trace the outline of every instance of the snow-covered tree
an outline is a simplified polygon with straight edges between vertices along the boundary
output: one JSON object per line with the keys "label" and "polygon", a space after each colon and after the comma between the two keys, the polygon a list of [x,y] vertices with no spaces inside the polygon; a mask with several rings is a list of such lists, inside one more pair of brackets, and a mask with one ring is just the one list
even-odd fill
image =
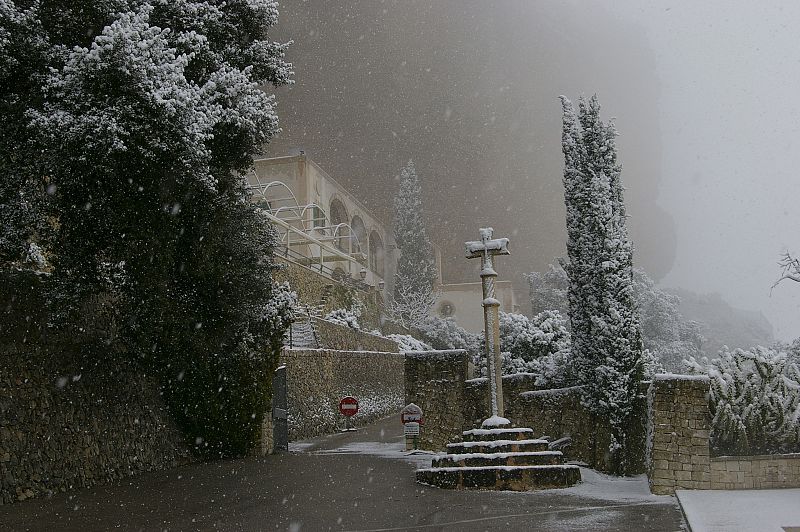
{"label": "snow-covered tree", "polygon": [[683,367],[683,359],[702,356],[702,340],[699,323],[684,319],[679,309],[680,301],[679,297],[657,287],[654,282],[643,270],[634,269],[634,294],[640,318],[643,347],[650,352],[652,358],[669,371],[680,371]]}
{"label": "snow-covered tree", "polygon": [[788,252],[784,254],[779,263],[782,269],[782,276],[774,283],[773,287],[775,286],[784,280],[789,280],[797,282],[800,282],[800,258],[792,255],[792,254]]}
{"label": "snow-covered tree", "polygon": [[[654,281],[642,269],[633,269],[634,293],[640,322],[643,346],[653,360],[648,363],[653,370],[659,366],[668,371],[679,371],[683,369],[683,359],[702,356],[702,347],[703,339],[700,333],[701,323],[684,319],[679,309],[680,297],[658,287]],[[550,264],[546,273],[534,272],[528,274],[531,302],[534,310],[567,308],[567,291],[569,283],[566,273],[559,264]]]}
{"label": "snow-covered tree", "polygon": [[572,338],[572,357],[579,382],[584,384],[584,404],[595,413],[608,419],[612,435],[612,459],[618,472],[626,472],[627,425],[643,372],[641,335],[633,291],[633,268],[632,247],[627,235],[626,216],[615,143],[616,131],[613,123],[603,123],[599,116],[600,105],[596,97],[587,100],[581,99],[578,114],[568,98],[562,97],[563,113],[563,130],[562,145],[565,158],[564,183],[568,240],[567,244],[568,260],[564,265],[569,281],[568,299]]}
{"label": "snow-covered tree", "polygon": [[688,367],[694,372],[708,375],[711,380],[710,408],[712,417],[711,447],[719,454],[763,454],[800,452],[800,366],[791,362],[786,353],[759,346],[749,350],[738,349],[734,351],[725,348],[709,363],[705,358],[698,361],[692,358],[687,361]]}
{"label": "snow-covered tree", "polygon": [[531,316],[547,310],[557,311],[564,316],[568,315],[567,295],[569,284],[569,280],[560,262],[548,264],[547,272],[531,272],[525,275],[529,285],[529,294],[531,305]]}
{"label": "snow-covered tree", "polygon": [[433,290],[437,275],[433,248],[425,228],[422,199],[422,191],[413,161],[409,161],[401,171],[399,189],[394,201],[394,237],[401,256],[398,259],[392,308],[395,309],[396,317],[406,325],[418,326],[421,319],[428,315],[435,302]]}
{"label": "snow-covered tree", "polygon": [[499,312],[501,343],[501,351],[508,352],[514,357],[529,361],[560,351],[569,350],[570,346],[570,335],[566,328],[566,321],[558,311],[543,311],[532,318],[516,313]]}
{"label": "snow-covered tree", "polygon": [[242,174],[252,166],[253,157],[278,131],[274,100],[261,87],[289,83],[292,67],[282,59],[287,45],[270,42],[266,33],[277,22],[277,4],[269,0],[193,1],[119,0],[85,3],[54,1],[17,3],[0,0],[0,103],[4,115],[0,155],[0,219],[15,221],[32,212],[53,234],[45,239],[35,225],[14,222],[0,237],[1,260],[9,262],[36,243],[52,266],[53,322],[69,335],[82,324],[87,331],[96,317],[89,302],[105,301],[121,325],[121,338],[100,338],[94,353],[117,349],[162,377],[165,397],[188,433],[202,435],[203,451],[242,453],[259,433],[259,421],[268,405],[270,375],[287,310],[273,302],[271,250],[276,243],[275,234],[250,200]]}
{"label": "snow-covered tree", "polygon": [[435,349],[464,349],[474,359],[481,356],[482,352],[480,336],[465,330],[457,324],[453,318],[443,318],[436,316],[430,316],[416,328],[422,333],[424,341]]}
{"label": "snow-covered tree", "polygon": [[[502,374],[529,373],[542,373],[538,385],[560,387],[565,385],[574,384],[574,376],[568,364],[570,348],[570,335],[566,328],[566,321],[558,311],[543,311],[532,318],[516,313],[499,312],[502,362]],[[475,356],[474,363],[481,373],[486,374],[486,356]],[[478,336],[483,343],[483,334]]]}

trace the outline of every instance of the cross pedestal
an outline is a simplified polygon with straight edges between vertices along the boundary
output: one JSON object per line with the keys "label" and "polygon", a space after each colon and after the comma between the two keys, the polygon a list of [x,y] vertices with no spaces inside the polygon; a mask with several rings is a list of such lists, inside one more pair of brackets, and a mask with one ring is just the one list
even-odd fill
{"label": "cross pedestal", "polygon": [[498,276],[493,267],[493,256],[498,255],[509,255],[508,247],[509,238],[492,239],[493,228],[480,228],[481,241],[465,242],[467,259],[481,258],[481,273],[485,329],[485,352],[487,360],[490,401],[492,416],[483,422],[483,427],[510,425],[510,421],[503,417],[504,413],[502,381],[502,361],[500,348],[499,325],[499,311],[500,303],[495,297],[494,279]]}

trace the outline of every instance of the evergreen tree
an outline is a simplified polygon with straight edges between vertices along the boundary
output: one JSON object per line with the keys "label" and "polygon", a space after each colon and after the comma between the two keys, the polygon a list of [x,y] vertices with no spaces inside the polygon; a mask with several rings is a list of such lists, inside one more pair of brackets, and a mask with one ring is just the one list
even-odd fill
{"label": "evergreen tree", "polygon": [[426,318],[435,301],[433,289],[437,275],[433,248],[426,231],[423,220],[423,209],[420,183],[412,160],[401,170],[399,191],[394,200],[394,238],[400,252],[397,267],[392,305],[393,314],[406,325],[417,326]]}
{"label": "evergreen tree", "polygon": [[596,97],[581,101],[578,114],[568,99],[562,96],[563,116],[563,151],[565,158],[564,182],[568,239],[567,243],[568,261],[564,264],[569,280],[568,299],[572,337],[572,354],[579,382],[584,385],[584,403],[590,410],[608,420],[612,435],[612,461],[617,471],[624,474],[627,470],[627,429],[642,373],[642,342],[633,290],[633,271],[632,248],[627,236],[623,191],[620,179],[621,167],[617,162],[615,141],[616,131],[612,122],[604,123],[599,118],[600,107]]}
{"label": "evergreen tree", "polygon": [[[132,359],[161,379],[164,395],[182,425],[205,452],[242,454],[256,437],[269,400],[269,382],[292,297],[270,283],[275,234],[249,200],[243,173],[252,166],[253,158],[278,130],[274,99],[259,87],[290,83],[291,65],[282,60],[287,46],[267,40],[267,31],[277,22],[277,3],[269,0],[194,1],[188,0],[105,0],[86,4],[56,0],[17,3],[0,0],[0,103],[4,116],[0,146],[0,221],[12,220],[0,235],[0,259],[5,267],[37,252],[52,265],[50,321],[66,335],[78,334],[82,350],[91,361],[116,356]],[[115,327],[102,332],[95,322],[100,314],[111,314]]]}

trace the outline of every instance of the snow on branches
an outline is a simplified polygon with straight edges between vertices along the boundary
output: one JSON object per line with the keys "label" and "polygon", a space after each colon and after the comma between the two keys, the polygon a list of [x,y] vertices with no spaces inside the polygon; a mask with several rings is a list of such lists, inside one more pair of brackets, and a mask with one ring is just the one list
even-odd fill
{"label": "snow on branches", "polygon": [[[577,114],[570,100],[562,96],[563,118],[562,146],[565,159],[564,177],[568,262],[564,265],[569,279],[568,299],[573,342],[572,355],[579,382],[585,385],[584,402],[592,411],[608,418],[612,429],[612,452],[626,446],[625,424],[631,412],[642,370],[642,342],[633,291],[633,268],[632,247],[628,238],[622,185],[620,180],[621,168],[617,161],[615,138],[617,134],[612,122],[605,123],[599,118],[600,104],[595,96],[587,101],[581,98]],[[619,471],[625,472],[625,464],[619,461]]]}
{"label": "snow on branches", "polygon": [[739,349],[731,351],[725,347],[711,362],[704,358],[699,361],[689,358],[686,363],[690,370],[696,373],[708,375],[711,379],[710,409],[713,417],[712,422],[711,445],[718,454],[767,454],[793,452],[800,452],[800,366],[790,360],[786,353],[759,346],[748,350]]}
{"label": "snow on branches", "polygon": [[790,280],[796,282],[800,282],[800,258],[794,256],[788,252],[786,252],[778,263],[782,269],[782,276],[773,284],[773,288],[784,280]]}
{"label": "snow on branches", "polygon": [[400,253],[397,265],[394,293],[389,308],[395,320],[407,326],[418,327],[428,315],[436,300],[433,289],[437,274],[433,248],[426,231],[423,220],[422,191],[413,161],[409,161],[401,171],[399,190],[394,200],[394,237]]}

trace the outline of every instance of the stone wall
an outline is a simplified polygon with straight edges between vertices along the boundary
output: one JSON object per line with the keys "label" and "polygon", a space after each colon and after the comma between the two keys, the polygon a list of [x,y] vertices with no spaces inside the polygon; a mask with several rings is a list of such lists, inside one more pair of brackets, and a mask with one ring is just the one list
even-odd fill
{"label": "stone wall", "polygon": [[287,369],[288,402],[289,410],[289,440],[294,441],[308,438],[318,435],[334,432],[344,424],[344,418],[338,413],[338,403],[343,396],[352,395],[359,400],[359,412],[352,420],[355,425],[361,425],[393,413],[399,414],[404,398],[404,357],[400,353],[339,351],[327,349],[284,349],[281,353],[281,362]]}
{"label": "stone wall", "polygon": [[673,494],[675,489],[710,489],[710,462],[709,439],[711,419],[708,404],[709,379],[704,376],[657,375],[652,382],[648,395],[649,420],[647,454],[647,471],[651,489],[654,494]]}
{"label": "stone wall", "polygon": [[319,343],[325,349],[345,351],[354,351],[399,352],[399,347],[397,343],[390,339],[365,332],[324,320],[314,318],[314,325],[317,331]]}
{"label": "stone wall", "polygon": [[[607,471],[611,468],[609,450],[611,435],[607,423],[591,413],[581,403],[580,387],[538,390],[535,381],[536,375],[532,374],[503,375],[505,416],[518,426],[532,428],[536,436],[546,436],[553,440],[569,437],[572,442],[561,450],[567,459],[583,462],[600,471]],[[646,394],[647,386],[643,385],[640,398],[634,405],[634,411],[628,433],[630,437],[628,459],[633,474],[645,472],[644,451],[646,443],[647,407]],[[481,421],[489,416],[488,394],[486,377],[467,381],[468,402],[465,415],[473,427],[480,425]]]}
{"label": "stone wall", "polygon": [[383,308],[382,295],[373,288],[366,290],[354,289],[310,269],[278,256],[276,260],[283,268],[273,274],[274,280],[278,282],[288,281],[293,290],[298,294],[298,299],[302,304],[314,307],[322,303],[323,295],[327,294],[322,310],[323,315],[335,309],[351,307],[355,298],[362,304],[362,314],[359,321],[364,329],[376,329],[381,328],[381,315]]}
{"label": "stone wall", "polygon": [[418,448],[430,450],[443,450],[447,443],[460,439],[461,431],[472,428],[464,414],[465,405],[470,405],[466,389],[466,381],[468,374],[469,355],[463,350],[447,351],[407,352],[405,362],[405,404],[414,403],[422,408],[424,421],[418,440]]}
{"label": "stone wall", "polygon": [[64,372],[55,372],[52,368],[61,366],[55,360],[43,361],[29,353],[22,356],[2,353],[3,362],[0,366],[0,504],[107,482],[145,471],[169,468],[190,461],[190,453],[180,433],[171,422],[155,385],[132,370],[113,373],[87,370]]}
{"label": "stone wall", "polygon": [[796,488],[800,487],[800,454],[779,455],[743,456],[712,457],[710,464],[710,489],[759,489]]}

